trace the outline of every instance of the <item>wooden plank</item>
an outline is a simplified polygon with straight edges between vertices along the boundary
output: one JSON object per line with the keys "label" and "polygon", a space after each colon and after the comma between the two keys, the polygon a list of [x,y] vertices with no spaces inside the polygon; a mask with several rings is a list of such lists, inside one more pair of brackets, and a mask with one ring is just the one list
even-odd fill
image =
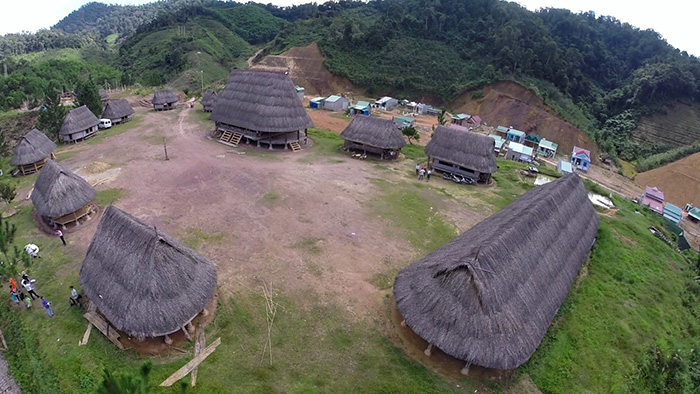
{"label": "wooden plank", "polygon": [[83,337],[81,341],[79,341],[78,345],[81,346],[82,346],[86,345],[89,339],[93,325],[92,323],[88,322],[88,325]]}
{"label": "wooden plank", "polygon": [[110,326],[107,322],[94,312],[89,312],[84,314],[84,317],[91,323],[100,331],[113,343],[120,349],[124,350],[123,346],[119,340],[120,337],[114,328]]}
{"label": "wooden plank", "polygon": [[0,331],[0,339],[2,343],[4,350],[7,350],[8,347],[7,346],[6,341],[3,334],[1,330]]}
{"label": "wooden plank", "polygon": [[[201,354],[203,348],[205,347],[206,343],[204,330],[202,329],[201,325],[198,324],[196,331],[197,338],[194,349],[194,355],[195,357]],[[198,367],[195,367],[191,373],[191,387],[195,387],[197,379]]]}
{"label": "wooden plank", "polygon": [[221,343],[221,338],[217,338],[217,340],[215,341],[205,349],[199,355],[195,357],[181,368],[174,373],[159,385],[162,387],[169,387],[184,377],[189,373],[210,355],[212,354]]}

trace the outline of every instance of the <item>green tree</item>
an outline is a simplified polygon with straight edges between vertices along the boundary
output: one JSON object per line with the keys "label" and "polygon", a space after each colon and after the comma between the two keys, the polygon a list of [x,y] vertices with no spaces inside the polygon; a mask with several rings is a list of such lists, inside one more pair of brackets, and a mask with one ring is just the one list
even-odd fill
{"label": "green tree", "polygon": [[16,196],[16,192],[17,186],[14,184],[4,182],[0,182],[0,200],[5,201],[8,205],[13,201]]}
{"label": "green tree", "polygon": [[444,126],[445,125],[446,125],[448,121],[447,118],[446,114],[447,114],[445,109],[443,109],[438,115],[437,117],[438,121],[439,124]]}
{"label": "green tree", "polygon": [[146,362],[141,366],[138,376],[131,374],[121,374],[118,376],[113,375],[109,370],[105,369],[104,371],[103,380],[96,392],[99,394],[123,394],[127,393],[132,394],[146,394],[151,392],[151,387],[149,383],[149,377],[152,367],[151,362]]}
{"label": "green tree", "polygon": [[410,125],[402,128],[402,133],[407,139],[410,144],[412,144],[412,139],[416,140],[417,142],[420,138],[420,136],[418,131],[414,126]]}
{"label": "green tree", "polygon": [[40,111],[38,122],[38,127],[51,138],[55,138],[56,140],[60,140],[59,133],[63,123],[63,121],[67,113],[67,109],[60,104],[60,98],[58,92],[51,92],[45,98],[45,102],[44,106]]}
{"label": "green tree", "polygon": [[97,87],[90,76],[88,79],[78,84],[76,91],[76,98],[79,105],[86,105],[90,111],[98,117],[100,117],[102,113],[102,102]]}

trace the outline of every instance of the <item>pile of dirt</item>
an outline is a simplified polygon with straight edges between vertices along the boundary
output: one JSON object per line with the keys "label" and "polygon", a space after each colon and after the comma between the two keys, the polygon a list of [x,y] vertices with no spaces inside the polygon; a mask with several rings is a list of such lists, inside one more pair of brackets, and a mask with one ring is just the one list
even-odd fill
{"label": "pile of dirt", "polygon": [[479,90],[485,94],[482,98],[472,99],[472,92],[468,92],[457,99],[451,106],[455,112],[462,112],[478,115],[490,125],[496,125],[511,126],[516,129],[537,134],[558,144],[558,152],[569,155],[575,145],[591,151],[593,164],[599,164],[597,146],[582,130],[560,118],[558,114],[531,91],[516,83],[508,81],[501,81]]}
{"label": "pile of dirt", "polygon": [[669,145],[674,147],[678,147],[688,145],[700,140],[700,104],[696,103],[691,104],[677,103],[665,107],[663,113],[659,113],[649,117],[645,117],[640,120],[636,129],[633,135],[634,140],[646,145],[653,144]]}
{"label": "pile of dirt", "polygon": [[269,55],[265,57],[257,64],[253,68],[283,69],[288,70],[294,83],[305,88],[306,95],[327,95],[351,92],[353,94],[358,94],[362,91],[356,87],[346,78],[332,74],[324,65],[325,58],[321,53],[315,41],[306,47],[293,47],[279,55]]}
{"label": "pile of dirt", "polygon": [[700,206],[700,153],[696,153],[692,155],[677,161],[655,169],[637,174],[635,178],[635,182],[642,187],[648,186],[657,187],[664,192],[665,200],[673,204],[682,208],[689,202],[696,206]]}

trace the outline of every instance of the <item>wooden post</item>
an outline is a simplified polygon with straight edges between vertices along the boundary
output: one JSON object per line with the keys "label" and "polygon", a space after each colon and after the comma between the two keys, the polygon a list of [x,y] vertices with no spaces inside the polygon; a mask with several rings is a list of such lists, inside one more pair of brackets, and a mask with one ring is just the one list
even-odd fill
{"label": "wooden post", "polygon": [[172,345],[173,341],[168,335],[165,335],[164,338],[164,342],[168,345]]}
{"label": "wooden post", "polygon": [[0,340],[2,341],[2,345],[5,351],[6,349],[7,351],[7,346],[6,341],[3,334],[1,330],[0,331]]}
{"label": "wooden post", "polygon": [[460,373],[465,376],[468,375],[471,363],[470,362],[466,362],[466,365],[461,369]]}
{"label": "wooden post", "polygon": [[401,327],[407,327],[407,324],[405,320],[402,320],[401,324],[400,322]]}
{"label": "wooden post", "polygon": [[429,344],[427,348],[424,350],[424,354],[429,357],[433,354],[432,353],[433,344]]}
{"label": "wooden post", "polygon": [[165,160],[167,161],[169,160],[167,150],[167,141],[165,136],[163,139],[164,144]]}
{"label": "wooden post", "polygon": [[188,341],[192,341],[192,337],[191,336],[187,330],[185,326],[181,326],[183,327],[181,328],[186,337]]}

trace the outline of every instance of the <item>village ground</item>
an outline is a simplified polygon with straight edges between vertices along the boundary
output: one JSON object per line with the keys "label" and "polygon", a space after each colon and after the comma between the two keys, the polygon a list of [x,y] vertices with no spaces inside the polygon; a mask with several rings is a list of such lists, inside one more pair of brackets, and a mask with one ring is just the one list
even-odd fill
{"label": "village ground", "polygon": [[[139,107],[134,122],[116,127],[87,142],[59,149],[59,160],[97,186],[100,206],[110,202],[183,241],[217,264],[220,296],[217,316],[207,331],[208,342],[221,336],[224,344],[202,366],[196,392],[349,392],[466,392],[499,390],[509,384],[494,385],[499,376],[475,374],[487,380],[463,380],[458,372],[461,365],[438,355],[431,360],[422,356],[421,347],[397,327],[397,318],[391,300],[392,279],[399,270],[501,208],[531,187],[518,175],[519,163],[502,162],[494,187],[463,187],[435,178],[429,182],[418,182],[412,170],[420,157],[414,153],[399,163],[355,160],[341,153],[337,133],[311,130],[312,145],[298,153],[227,147],[205,138],[213,126],[197,108],[158,113]],[[62,355],[56,359],[44,355],[57,375],[51,382],[62,388],[84,387],[87,393],[100,378],[102,366],[134,372],[144,359],[132,352],[121,353],[95,331],[86,347],[75,346],[85,330],[85,320],[67,305],[67,285],[77,283],[78,272],[99,217],[68,233],[69,247],[61,248],[57,239],[39,233],[31,221],[32,206],[25,198],[32,184],[25,178],[18,194],[21,241],[34,241],[42,247],[46,257],[30,270],[39,280],[40,288],[56,305],[57,318],[50,322],[38,310],[17,325],[39,327],[36,354]],[[184,353],[156,355],[152,381],[159,382],[184,363]],[[271,288],[279,309],[268,338],[263,287]],[[310,111],[317,127],[336,130],[332,122],[344,120],[328,112]],[[165,160],[163,138],[167,141],[169,160]]]}

